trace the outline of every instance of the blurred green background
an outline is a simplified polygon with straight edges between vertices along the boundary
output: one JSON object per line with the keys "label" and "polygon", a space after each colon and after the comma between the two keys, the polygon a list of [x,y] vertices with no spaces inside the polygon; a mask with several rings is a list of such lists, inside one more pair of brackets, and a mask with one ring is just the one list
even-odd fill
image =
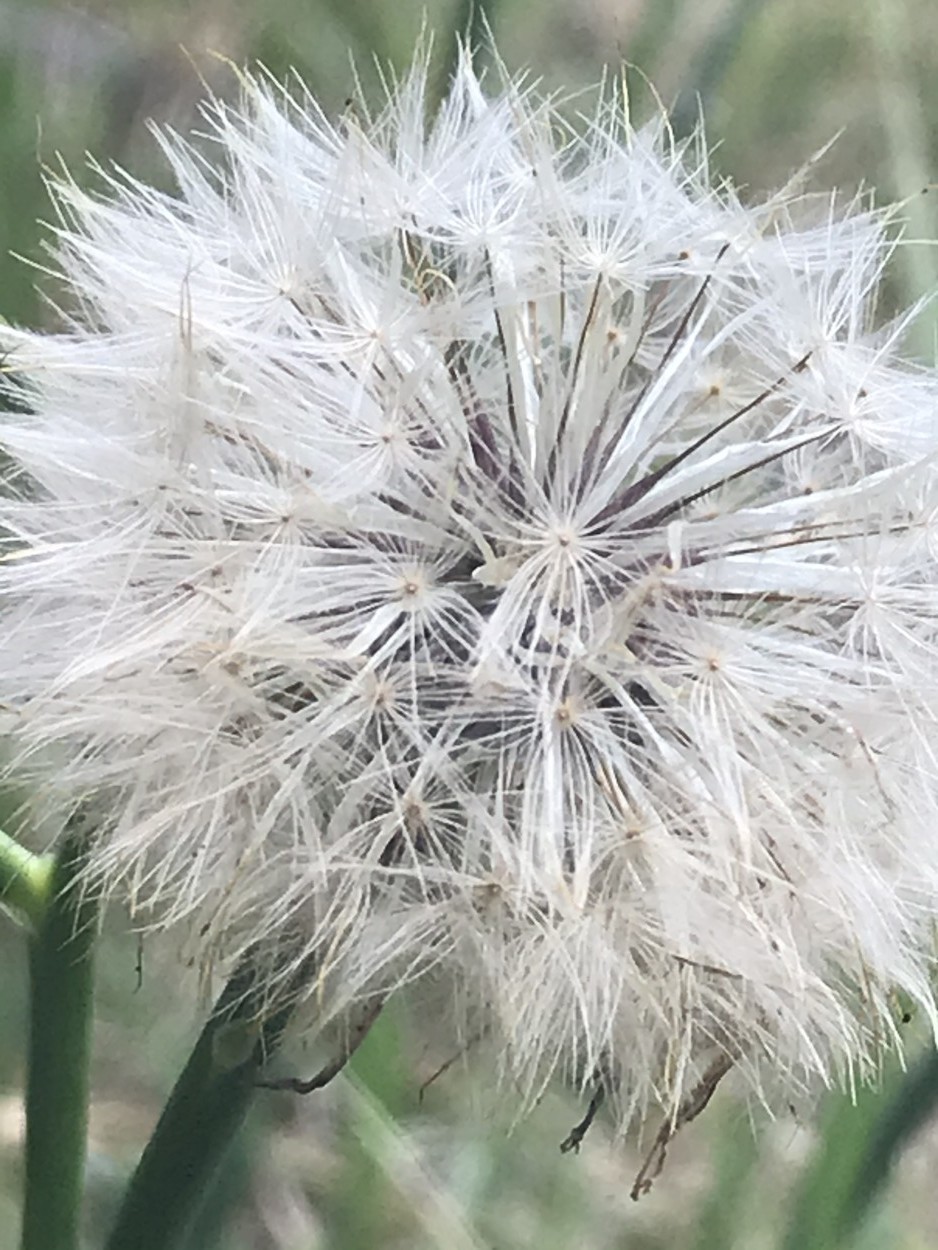
{"label": "blurred green background", "polygon": [[[716,170],[756,193],[776,185],[836,134],[840,136],[815,173],[817,185],[877,189],[878,202],[905,201],[906,241],[897,254],[882,314],[938,290],[938,166],[938,4],[924,0],[500,0],[272,0],[246,6],[231,0],[95,0],[76,5],[0,0],[0,316],[37,325],[50,319],[38,291],[36,270],[9,254],[44,262],[42,219],[50,216],[40,169],[61,159],[83,179],[85,151],[150,178],[163,178],[147,120],[187,127],[208,87],[223,94],[231,87],[230,61],[260,60],[277,75],[295,66],[327,107],[339,109],[353,88],[352,57],[367,90],[378,82],[372,58],[404,67],[425,21],[434,34],[438,84],[445,83],[456,31],[477,30],[485,11],[508,67],[530,68],[549,90],[589,87],[604,69],[631,63],[636,113],[653,109],[656,91],[684,132],[704,113]],[[448,1056],[401,1005],[374,1030],[346,1076],[309,1100],[281,1094],[261,1097],[188,1250],[355,1250],[366,1247],[536,1250],[824,1250],[835,1247],[919,1250],[938,1245],[938,1062],[915,1021],[909,1025],[909,1072],[884,1071],[879,1089],[851,1099],[833,1091],[812,1111],[794,1110],[773,1121],[744,1105],[727,1080],[704,1115],[682,1132],[652,1193],[635,1205],[628,1197],[641,1157],[600,1116],[576,1157],[557,1148],[585,1108],[568,1092],[554,1091],[519,1128],[476,1095],[493,1082],[493,1059],[469,1053],[421,1094],[421,1085]],[[139,987],[136,942],[114,917],[101,949],[87,1212],[88,1246],[94,1247],[199,1025],[198,995],[175,952],[148,940]],[[17,1245],[25,964],[22,937],[5,923],[0,926],[0,1250]],[[936,316],[925,309],[909,349],[934,364]],[[299,1072],[313,1071],[319,1056],[296,1051],[290,1060]]]}

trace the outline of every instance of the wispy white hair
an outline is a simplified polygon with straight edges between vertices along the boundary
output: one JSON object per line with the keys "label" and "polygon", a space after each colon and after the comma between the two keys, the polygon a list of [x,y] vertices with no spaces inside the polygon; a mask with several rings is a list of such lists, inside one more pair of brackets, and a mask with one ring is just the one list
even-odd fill
{"label": "wispy white hair", "polygon": [[718,1056],[733,1062],[758,1093],[777,1072],[792,1087],[873,1066],[910,1003],[935,1016],[931,976],[938,861],[936,578],[937,375],[897,358],[906,317],[874,331],[875,298],[891,247],[882,213],[785,191],[751,208],[711,176],[702,141],[676,145],[664,121],[633,130],[614,91],[578,122],[507,78],[486,94],[465,56],[438,114],[428,123],[423,60],[372,117],[359,104],[331,123],[301,86],[245,78],[240,104],[210,106],[208,136],[160,138],[179,191],[169,196],[115,173],[96,195],[59,180],[55,255],[70,292],[61,333],[0,330],[11,410],[4,417],[1,699],[12,714],[14,770],[65,812],[80,801],[98,813],[92,879],[129,900],[140,923],[187,927],[204,961],[233,960],[258,943],[317,963],[314,995],[323,1019],[427,978],[501,1044],[512,1079],[531,1098],[558,1066],[615,1085],[623,1124],[656,1105],[672,1115]]}

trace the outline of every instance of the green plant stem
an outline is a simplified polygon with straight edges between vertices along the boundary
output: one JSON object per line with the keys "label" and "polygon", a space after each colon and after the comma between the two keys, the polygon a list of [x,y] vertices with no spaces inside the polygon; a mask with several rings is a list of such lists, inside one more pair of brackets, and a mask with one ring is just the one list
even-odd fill
{"label": "green plant stem", "polygon": [[78,826],[68,829],[49,873],[47,900],[29,945],[30,987],[28,1066],[26,1106],[25,1190],[21,1250],[76,1250],[84,1175],[93,989],[93,951],[96,934],[96,905],[74,885],[84,863],[85,838]]}
{"label": "green plant stem", "polygon": [[293,1007],[293,996],[288,986],[276,1002],[265,1000],[261,975],[246,961],[226,985],[174,1088],[130,1182],[105,1250],[172,1250],[183,1241],[243,1121],[255,1093],[259,1071],[279,1044]]}
{"label": "green plant stem", "polygon": [[6,833],[0,830],[0,904],[22,917],[36,930],[40,926],[50,894],[55,858],[51,855],[37,855],[27,850]]}

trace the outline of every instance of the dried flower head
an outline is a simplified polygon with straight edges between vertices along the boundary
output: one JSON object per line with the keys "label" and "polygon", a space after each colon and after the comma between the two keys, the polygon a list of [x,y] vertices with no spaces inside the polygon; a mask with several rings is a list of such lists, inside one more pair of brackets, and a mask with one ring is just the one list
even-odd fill
{"label": "dried flower head", "polygon": [[14,716],[15,767],[62,807],[90,801],[100,815],[92,865],[101,888],[128,896],[141,922],[187,926],[207,962],[287,941],[320,969],[310,990],[325,1018],[424,978],[502,1043],[507,1068],[530,1098],[558,1066],[615,1085],[622,1124],[659,1105],[669,1114],[732,1062],[760,1096],[781,1071],[789,1088],[872,1066],[882,1047],[898,1043],[896,995],[935,1016],[930,977],[938,864],[936,557],[938,379],[897,359],[906,317],[873,331],[876,294],[890,250],[884,216],[858,200],[842,206],[788,189],[751,208],[711,177],[702,143],[675,144],[665,121],[633,130],[615,91],[576,124],[517,82],[486,95],[465,57],[435,121],[425,122],[426,65],[419,63],[374,117],[360,103],[332,124],[303,89],[247,79],[239,106],[212,105],[207,137],[160,137],[179,195],[105,173],[103,195],[57,182],[56,260],[71,293],[62,333],[1,332],[14,408],[4,419],[3,700]]}

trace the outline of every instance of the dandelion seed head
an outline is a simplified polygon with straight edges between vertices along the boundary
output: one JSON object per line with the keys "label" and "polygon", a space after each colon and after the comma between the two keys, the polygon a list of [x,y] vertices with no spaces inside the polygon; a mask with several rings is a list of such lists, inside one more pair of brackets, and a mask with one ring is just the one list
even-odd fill
{"label": "dandelion seed head", "polygon": [[613,92],[577,123],[518,81],[483,88],[465,55],[435,121],[425,122],[426,64],[389,88],[384,108],[329,121],[301,85],[246,78],[238,105],[211,104],[203,136],[159,138],[178,185],[172,196],[108,172],[97,195],[60,181],[54,253],[71,296],[56,334],[0,328],[11,407],[0,429],[8,470],[0,511],[5,652],[0,697],[10,719],[12,768],[62,813],[89,803],[100,819],[89,869],[102,891],[128,900],[139,923],[182,928],[207,966],[264,947],[317,965],[308,995],[323,1021],[407,986],[430,986],[450,1003],[461,1037],[483,1031],[500,1047],[506,1075],[530,1103],[556,1070],[610,1082],[623,1126],[658,1108],[672,1117],[718,1059],[732,1062],[759,1098],[873,1071],[884,1048],[902,1046],[896,995],[936,1018],[931,985],[938,858],[935,546],[938,377],[900,358],[907,315],[877,329],[877,292],[892,249],[888,216],[862,201],[823,200],[790,187],[751,208],[712,176],[702,138],[679,145],[662,122],[632,130]]}

